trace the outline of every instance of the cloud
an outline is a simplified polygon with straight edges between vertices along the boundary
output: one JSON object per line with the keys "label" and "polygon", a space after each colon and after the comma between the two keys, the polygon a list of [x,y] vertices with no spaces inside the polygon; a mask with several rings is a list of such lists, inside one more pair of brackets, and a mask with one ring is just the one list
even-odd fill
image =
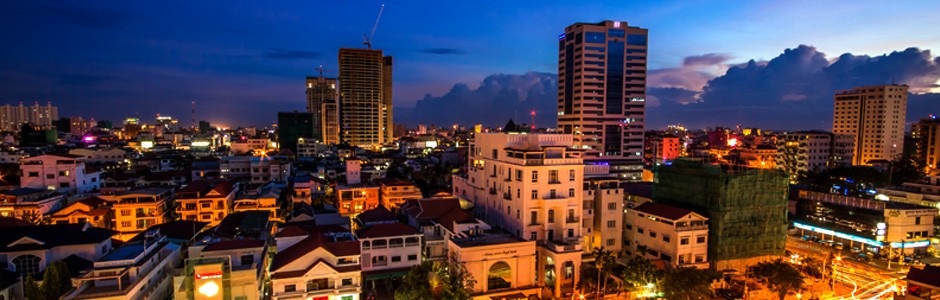
{"label": "cloud", "polygon": [[703,65],[708,66],[721,64],[732,58],[731,56],[726,54],[711,53],[709,54],[705,54],[703,55],[686,57],[683,61],[683,66],[690,66]]}
{"label": "cloud", "polygon": [[[710,126],[730,126],[738,124],[776,129],[830,129],[833,108],[832,97],[834,91],[859,86],[895,83],[910,85],[913,93],[923,93],[935,88],[940,76],[940,58],[933,57],[930,51],[911,48],[873,57],[848,53],[832,59],[812,46],[801,45],[792,49],[787,49],[778,56],[766,62],[751,61],[729,67],[726,72],[707,81],[701,89],[696,89],[705,75],[685,70],[693,64],[724,62],[718,59],[688,59],[682,68],[650,71],[648,96],[651,101],[647,119],[650,127],[655,128],[674,123],[681,123],[694,128]],[[908,121],[914,121],[915,113],[940,109],[940,102],[936,96],[910,96]]]}
{"label": "cloud", "polygon": [[295,60],[299,60],[318,59],[322,57],[322,53],[310,51],[296,50],[273,50],[268,52],[264,56],[267,58],[274,59]]}
{"label": "cloud", "polygon": [[427,48],[429,49],[425,49],[419,50],[421,53],[439,55],[460,55],[465,54],[465,51],[459,49],[451,48]]}
{"label": "cloud", "polygon": [[73,24],[96,29],[107,29],[118,28],[131,19],[130,15],[122,12],[98,9],[96,10],[68,5],[60,4],[54,4],[52,5],[45,5],[41,7],[41,12],[56,19],[65,21]]}
{"label": "cloud", "polygon": [[109,76],[98,75],[78,74],[73,74],[69,75],[64,75],[59,77],[58,83],[64,85],[91,86],[96,86],[107,80],[112,78]]}
{"label": "cloud", "polygon": [[416,103],[415,108],[396,108],[394,121],[413,125],[419,123],[443,125],[456,124],[474,124],[481,123],[488,126],[500,126],[513,117],[519,123],[530,123],[529,111],[533,110],[537,111],[536,124],[541,127],[554,127],[556,122],[557,100],[557,75],[549,73],[529,72],[524,74],[496,74],[486,77],[477,89],[472,89],[465,83],[455,84],[446,94],[439,96],[427,95]]}

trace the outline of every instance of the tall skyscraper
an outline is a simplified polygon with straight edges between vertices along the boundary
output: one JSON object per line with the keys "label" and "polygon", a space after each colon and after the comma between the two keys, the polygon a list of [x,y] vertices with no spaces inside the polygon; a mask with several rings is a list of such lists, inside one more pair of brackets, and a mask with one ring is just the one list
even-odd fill
{"label": "tall skyscraper", "polygon": [[318,77],[306,77],[306,84],[307,111],[313,115],[313,133],[312,137],[318,141],[328,144],[334,144],[338,143],[339,124],[338,123],[338,104],[337,81],[335,78],[326,78],[321,75]]}
{"label": "tall skyscraper", "polygon": [[339,52],[339,90],[340,102],[339,106],[341,131],[340,132],[341,140],[355,146],[366,147],[375,147],[391,141],[392,125],[391,57],[384,57],[381,50],[343,48]]}
{"label": "tall skyscraper", "polygon": [[559,36],[559,65],[558,130],[573,135],[575,146],[585,150],[585,163],[609,164],[611,172],[617,175],[621,180],[633,181],[642,179],[645,115],[647,54],[647,29],[628,26],[627,22],[607,20],[599,23],[576,23],[566,28],[564,33]]}
{"label": "tall skyscraper", "polygon": [[832,132],[836,134],[848,134],[855,137],[855,147],[853,157],[853,165],[870,165],[872,160],[893,160],[899,158],[903,151],[908,86],[903,85],[860,86],[850,90],[836,91],[834,97],[834,112]]}
{"label": "tall skyscraper", "polygon": [[919,122],[912,124],[911,133],[916,145],[916,150],[915,159],[919,161],[923,166],[928,175],[937,175],[940,168],[940,120],[934,114],[927,118],[922,118]]}

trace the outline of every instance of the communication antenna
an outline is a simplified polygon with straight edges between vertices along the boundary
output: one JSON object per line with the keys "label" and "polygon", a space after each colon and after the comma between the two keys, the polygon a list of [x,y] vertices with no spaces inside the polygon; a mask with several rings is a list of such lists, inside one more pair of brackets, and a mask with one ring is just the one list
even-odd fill
{"label": "communication antenna", "polygon": [[372,37],[373,39],[378,24],[383,11],[384,11],[384,4],[382,4],[379,12],[375,22],[372,28],[371,33],[367,36],[364,34],[363,36],[364,40],[363,44],[367,46],[367,49],[372,49]]}

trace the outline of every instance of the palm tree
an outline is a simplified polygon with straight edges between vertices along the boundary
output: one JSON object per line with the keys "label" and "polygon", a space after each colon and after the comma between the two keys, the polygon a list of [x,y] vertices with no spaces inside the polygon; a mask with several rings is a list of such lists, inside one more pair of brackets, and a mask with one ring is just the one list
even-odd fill
{"label": "palm tree", "polygon": [[627,284],[621,288],[625,290],[629,288],[642,287],[654,287],[659,284],[663,277],[663,272],[657,268],[649,259],[641,256],[636,256],[628,260],[623,271],[620,275],[622,280]]}
{"label": "palm tree", "polygon": [[613,266],[614,262],[614,258],[612,254],[612,251],[606,250],[602,247],[594,249],[593,253],[595,260],[594,264],[598,272],[597,291],[597,295],[601,297],[602,287],[606,289],[607,274]]}

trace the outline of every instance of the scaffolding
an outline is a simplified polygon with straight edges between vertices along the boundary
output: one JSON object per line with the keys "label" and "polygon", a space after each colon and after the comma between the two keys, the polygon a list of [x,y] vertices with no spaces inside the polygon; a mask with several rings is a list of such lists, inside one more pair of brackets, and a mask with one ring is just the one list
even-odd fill
{"label": "scaffolding", "polygon": [[776,170],[729,168],[704,163],[694,160],[678,159],[669,166],[662,166],[656,170],[656,180],[653,191],[653,201],[673,205],[695,211],[708,217],[709,223],[708,259],[714,263],[720,261],[743,260],[772,256],[782,256],[785,252],[787,228],[788,176],[784,171]]}

